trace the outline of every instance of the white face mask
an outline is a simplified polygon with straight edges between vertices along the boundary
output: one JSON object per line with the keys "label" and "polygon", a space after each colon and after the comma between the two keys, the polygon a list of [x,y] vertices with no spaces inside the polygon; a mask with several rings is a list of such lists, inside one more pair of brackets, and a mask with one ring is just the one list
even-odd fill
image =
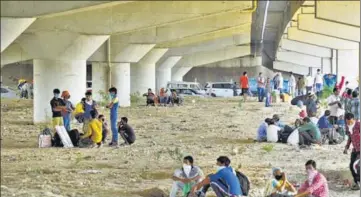
{"label": "white face mask", "polygon": [[217,166],[217,172],[227,167],[224,166]]}
{"label": "white face mask", "polygon": [[187,177],[189,177],[192,166],[191,165],[183,164],[183,168],[184,172],[185,173]]}

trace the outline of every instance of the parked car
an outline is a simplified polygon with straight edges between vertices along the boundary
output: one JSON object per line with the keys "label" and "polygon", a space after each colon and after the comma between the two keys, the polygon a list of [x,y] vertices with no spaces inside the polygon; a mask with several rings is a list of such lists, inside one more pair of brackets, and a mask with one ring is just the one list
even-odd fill
{"label": "parked car", "polygon": [[201,94],[205,94],[205,91],[203,90],[201,85],[197,82],[190,82],[176,81],[172,81],[167,83],[167,89],[190,89],[194,90],[198,93]]}
{"label": "parked car", "polygon": [[10,87],[2,86],[1,89],[1,98],[5,98],[14,99],[18,98],[18,95],[16,91],[9,88]]}
{"label": "parked car", "polygon": [[171,89],[171,91],[174,91],[175,90],[177,94],[184,97],[191,96],[204,97],[204,94],[200,93],[197,91],[193,89],[183,88],[178,88],[174,89]]}
{"label": "parked car", "polygon": [[[206,94],[211,96],[214,97],[233,97],[234,95],[234,90],[233,92],[234,86],[235,84],[231,82],[207,82],[205,89]],[[237,96],[241,95],[242,91],[237,84],[236,87]]]}

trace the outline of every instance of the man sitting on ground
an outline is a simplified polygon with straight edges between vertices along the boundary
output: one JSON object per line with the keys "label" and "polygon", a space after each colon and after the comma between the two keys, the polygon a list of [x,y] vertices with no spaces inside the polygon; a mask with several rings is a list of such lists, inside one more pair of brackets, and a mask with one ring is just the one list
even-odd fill
{"label": "man sitting on ground", "polygon": [[267,142],[278,142],[280,133],[282,132],[282,130],[279,126],[275,125],[275,120],[273,119],[271,119],[268,124],[269,125],[267,129]]}
{"label": "man sitting on ground", "polygon": [[[232,167],[230,167],[230,162],[231,162],[229,158],[225,156],[222,156],[217,159],[217,162],[218,170],[216,174],[212,174],[207,176],[203,181],[193,186],[192,191],[193,194],[197,191],[204,186],[210,185],[215,193],[217,197],[233,197],[242,196],[242,193],[239,180],[234,171]],[[204,191],[198,196],[205,196],[205,195]]]}
{"label": "man sitting on ground", "polygon": [[94,147],[97,145],[98,148],[100,148],[102,144],[101,142],[102,140],[102,124],[97,118],[97,112],[93,110],[91,112],[90,110],[91,119],[87,130],[85,134],[80,137],[79,146],[80,148],[89,147],[93,148]]}
{"label": "man sitting on ground", "polygon": [[174,104],[177,104],[178,106],[183,104],[183,98],[181,96],[177,95],[176,91],[174,90],[173,89],[172,94],[170,100],[172,106],[174,106]]}
{"label": "man sitting on ground", "polygon": [[120,123],[119,121],[119,126],[118,131],[121,136],[125,142],[122,144],[120,145],[130,145],[134,143],[136,138],[135,135],[133,128],[128,124],[128,120],[127,117],[122,117]]}
{"label": "man sitting on ground", "polygon": [[271,120],[270,118],[266,118],[264,122],[262,122],[257,131],[257,137],[256,141],[261,142],[266,142],[267,140],[267,129],[269,124]]}
{"label": "man sitting on ground", "polygon": [[299,134],[299,142],[302,147],[304,147],[304,145],[318,144],[321,145],[321,134],[319,128],[312,122],[311,122],[310,118],[307,117],[303,119],[303,124],[298,128]]}
{"label": "man sitting on ground", "polygon": [[275,125],[281,128],[282,130],[285,126],[285,125],[281,120],[280,122],[280,118],[279,115],[275,114],[274,114],[272,119],[275,121]]}
{"label": "man sitting on ground", "polygon": [[159,101],[160,105],[166,106],[169,102],[169,97],[167,93],[168,89],[166,91],[165,88],[161,88],[160,91],[159,97]]}
{"label": "man sitting on ground", "polygon": [[152,92],[151,88],[149,88],[147,93],[144,93],[143,96],[147,97],[146,104],[147,106],[152,105],[150,106],[155,106],[156,95]]}
{"label": "man sitting on ground", "polygon": [[191,189],[195,184],[200,182],[203,176],[203,172],[201,170],[198,166],[194,166],[194,161],[192,156],[185,156],[183,160],[183,167],[180,169],[175,170],[174,174],[172,178],[174,182],[173,183],[172,188],[170,193],[170,197],[176,197],[178,191],[182,189],[183,195],[183,196],[187,196],[187,194],[191,192]]}
{"label": "man sitting on ground", "polygon": [[328,197],[329,195],[329,191],[327,181],[325,177],[320,173],[316,170],[316,162],[312,160],[308,160],[305,165],[307,173],[307,178],[309,179],[305,181],[301,186],[299,190],[298,189],[298,194],[293,197],[310,197],[308,196],[317,197]]}
{"label": "man sitting on ground", "polygon": [[287,176],[286,175],[281,169],[282,168],[273,168],[272,171],[272,173],[274,177],[275,178],[271,180],[266,188],[265,192],[265,196],[270,197],[274,197],[272,196],[276,194],[291,195],[297,193],[297,192],[293,185],[287,180]]}
{"label": "man sitting on ground", "polygon": [[109,132],[109,128],[104,115],[100,114],[98,117],[98,119],[102,124],[102,143],[104,144],[106,143],[106,139]]}

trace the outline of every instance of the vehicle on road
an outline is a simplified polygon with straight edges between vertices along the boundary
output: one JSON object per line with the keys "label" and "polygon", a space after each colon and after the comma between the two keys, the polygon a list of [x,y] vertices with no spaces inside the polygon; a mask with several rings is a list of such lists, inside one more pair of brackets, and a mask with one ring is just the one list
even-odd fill
{"label": "vehicle on road", "polygon": [[197,82],[190,82],[176,81],[172,81],[167,83],[167,89],[191,89],[195,91],[200,94],[205,94],[205,91],[203,90],[201,85]]}
{"label": "vehicle on road", "polygon": [[[234,88],[235,84],[231,82],[207,82],[205,87],[205,91],[207,95],[209,95],[213,97],[233,97],[234,95]],[[236,95],[239,96],[241,95],[242,91],[239,87],[240,86],[236,85]]]}
{"label": "vehicle on road", "polygon": [[205,95],[193,89],[183,88],[174,88],[176,89],[171,89],[169,90],[173,91],[175,90],[178,95],[185,97],[191,96],[202,97],[202,98],[206,96]]}

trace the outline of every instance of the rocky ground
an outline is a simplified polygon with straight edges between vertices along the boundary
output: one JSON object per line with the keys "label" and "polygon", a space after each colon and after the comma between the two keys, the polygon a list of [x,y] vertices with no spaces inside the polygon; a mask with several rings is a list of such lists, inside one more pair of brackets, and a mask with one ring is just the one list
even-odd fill
{"label": "rocky ground", "polygon": [[[137,142],[130,147],[124,147],[117,149],[106,147],[99,149],[75,149],[53,148],[41,149],[37,148],[37,136],[45,125],[32,125],[32,101],[1,100],[1,196],[17,196],[25,197],[30,196],[59,197],[64,196],[83,197],[111,197],[115,196],[124,197],[157,197],[160,190],[168,194],[172,183],[170,178],[175,168],[180,167],[182,157],[189,154],[194,156],[196,163],[207,173],[213,172],[215,168],[215,159],[221,155],[229,155],[232,161],[232,165],[249,176],[252,183],[251,197],[262,197],[264,184],[271,176],[271,168],[276,166],[284,168],[291,182],[300,182],[305,179],[304,163],[309,159],[317,161],[319,168],[328,179],[332,197],[354,197],[359,196],[359,192],[350,191],[348,187],[344,185],[346,179],[350,179],[351,175],[348,169],[349,155],[342,155],[344,145],[316,147],[309,150],[298,151],[293,147],[283,144],[253,143],[258,125],[261,121],[275,113],[279,114],[284,121],[292,123],[297,113],[285,103],[266,109],[263,104],[253,101],[240,105],[238,99],[213,99],[195,100],[195,104],[188,99],[185,106],[172,108],[139,106],[130,108],[122,108],[118,111],[120,116],[127,116],[137,135]],[[77,128],[82,125],[72,125]]]}

